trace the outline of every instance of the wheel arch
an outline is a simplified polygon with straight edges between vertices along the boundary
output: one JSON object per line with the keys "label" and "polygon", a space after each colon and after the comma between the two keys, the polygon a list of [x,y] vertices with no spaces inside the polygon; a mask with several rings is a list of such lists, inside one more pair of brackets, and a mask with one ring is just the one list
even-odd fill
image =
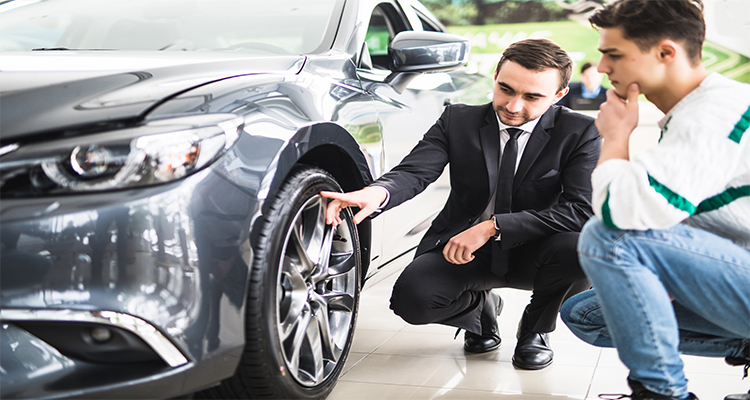
{"label": "wheel arch", "polygon": [[[333,176],[345,192],[361,189],[373,181],[368,163],[357,142],[348,131],[339,125],[331,122],[324,122],[300,128],[279,151],[275,170],[269,168],[270,175],[265,178],[271,180],[266,199],[273,198],[295,167],[302,165],[308,165],[320,168]],[[359,236],[362,249],[362,284],[369,268],[372,239],[371,225],[370,220],[366,219],[357,226]],[[267,212],[271,202],[263,201],[261,206],[262,214]],[[259,218],[255,223],[260,223],[263,218]]]}

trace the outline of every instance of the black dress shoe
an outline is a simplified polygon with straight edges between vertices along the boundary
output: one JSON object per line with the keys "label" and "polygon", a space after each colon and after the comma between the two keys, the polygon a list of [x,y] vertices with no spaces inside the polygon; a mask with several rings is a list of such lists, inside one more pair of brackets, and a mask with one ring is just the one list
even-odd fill
{"label": "black dress shoe", "polygon": [[[675,397],[667,396],[652,392],[646,389],[640,382],[632,380],[628,378],[628,383],[632,391],[632,395],[608,394],[600,394],[599,397],[605,399],[611,399],[615,400],[628,398],[634,400],[683,400]],[[684,400],[698,400],[697,396],[691,392],[690,392]]]}
{"label": "black dress shoe", "polygon": [[472,353],[483,353],[495,350],[501,346],[501,338],[497,335],[480,336],[467,331],[464,334],[464,351]]}
{"label": "black dress shoe", "polygon": [[481,318],[482,335],[478,335],[467,331],[464,334],[464,351],[474,353],[483,353],[495,350],[500,347],[501,343],[497,322],[497,318],[501,313],[503,306],[503,301],[498,295],[490,291],[486,299]]}
{"label": "black dress shoe", "polygon": [[512,363],[516,368],[528,370],[537,370],[542,369],[550,365],[553,360],[553,352],[549,345],[548,333],[528,332],[518,340],[512,360]]}
{"label": "black dress shoe", "polygon": [[750,390],[748,393],[740,394],[734,394],[728,395],[723,399],[726,400],[750,400]]}

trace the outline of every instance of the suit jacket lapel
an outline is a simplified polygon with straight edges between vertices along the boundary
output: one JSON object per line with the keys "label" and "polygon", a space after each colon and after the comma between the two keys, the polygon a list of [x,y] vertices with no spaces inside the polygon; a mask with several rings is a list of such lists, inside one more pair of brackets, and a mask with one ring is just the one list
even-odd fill
{"label": "suit jacket lapel", "polygon": [[551,106],[542,116],[539,122],[536,126],[525,148],[514,178],[513,189],[514,194],[540,154],[550,140],[550,133],[554,127],[556,107]]}
{"label": "suit jacket lapel", "polygon": [[499,147],[499,127],[497,123],[497,118],[490,102],[485,120],[488,123],[479,130],[480,141],[484,156],[489,178],[490,197],[492,193],[494,193],[497,182],[497,177],[499,165],[500,150]]}

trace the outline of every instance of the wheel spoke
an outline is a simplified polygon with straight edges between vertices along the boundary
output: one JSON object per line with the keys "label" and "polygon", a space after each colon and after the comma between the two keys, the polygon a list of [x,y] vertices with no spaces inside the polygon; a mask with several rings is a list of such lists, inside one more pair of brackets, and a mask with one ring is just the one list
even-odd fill
{"label": "wheel spoke", "polygon": [[338,292],[332,292],[326,294],[322,296],[325,300],[328,306],[328,310],[337,311],[352,312],[354,308],[354,298],[350,294]]}
{"label": "wheel spoke", "polygon": [[331,239],[329,238],[331,229],[325,222],[325,205],[321,197],[317,197],[314,202],[310,203],[308,207],[305,211],[305,223],[310,234],[305,247],[307,256],[313,265],[320,266],[322,260],[327,260],[330,254],[330,247]]}
{"label": "wheel spoke", "polygon": [[[312,371],[308,371],[315,382],[320,382],[324,377],[324,366],[323,347],[326,343],[324,342],[326,337],[330,338],[328,327],[321,326],[321,315],[327,315],[327,311],[324,309],[319,309],[314,312],[312,321],[308,326],[306,335],[310,346],[311,353]],[[327,325],[327,316],[325,319]]]}
{"label": "wheel spoke", "polygon": [[337,361],[341,354],[341,349],[335,344],[333,335],[334,335],[333,329],[337,329],[332,325],[329,316],[329,312],[331,309],[329,301],[331,295],[327,294],[323,295],[316,294],[312,299],[318,306],[314,315],[320,327],[321,341],[323,348],[323,354],[333,361]]}
{"label": "wheel spoke", "polygon": [[291,233],[290,240],[292,242],[294,250],[300,261],[300,272],[306,277],[311,274],[315,267],[315,263],[309,256],[307,246],[305,245],[304,234],[304,223],[303,218],[300,217],[295,221],[292,234]]}
{"label": "wheel spoke", "polygon": [[288,307],[285,314],[278,317],[281,322],[279,326],[279,331],[282,341],[286,339],[291,333],[295,325],[303,311],[307,303],[307,288],[304,279],[295,266],[293,261],[288,257],[283,258],[282,274],[283,283],[276,289],[281,291],[282,296],[279,300],[280,306],[284,302],[288,301]]}
{"label": "wheel spoke", "polygon": [[316,283],[327,280],[330,277],[329,264],[331,260],[331,255],[334,232],[333,228],[327,225],[325,232],[324,240],[322,242],[322,247],[319,252],[319,257],[318,268],[315,274],[310,277],[312,283]]}
{"label": "wheel spoke", "polygon": [[297,324],[291,344],[291,357],[288,358],[288,363],[290,370],[290,372],[296,376],[299,376],[300,372],[300,365],[302,353],[302,349],[306,336],[308,330],[312,320],[312,316],[309,307],[305,307],[305,312],[301,314],[300,319],[295,323]]}
{"label": "wheel spoke", "polygon": [[356,265],[355,253],[351,251],[352,252],[336,253],[331,256],[328,271],[328,276],[333,277],[345,274],[351,271]]}

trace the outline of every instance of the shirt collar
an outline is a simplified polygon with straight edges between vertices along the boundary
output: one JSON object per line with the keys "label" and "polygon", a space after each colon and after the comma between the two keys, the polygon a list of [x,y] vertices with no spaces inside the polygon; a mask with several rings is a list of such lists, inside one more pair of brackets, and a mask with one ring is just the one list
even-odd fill
{"label": "shirt collar", "polygon": [[515,128],[523,130],[522,134],[527,133],[531,133],[539,121],[541,116],[533,120],[527,122],[520,126],[510,126],[502,123],[496,111],[495,110],[495,114],[498,124],[500,132],[506,130],[509,128]]}
{"label": "shirt collar", "polygon": [[599,86],[593,90],[589,90],[586,86],[582,84],[581,86],[582,92],[582,97],[585,98],[593,98],[597,97],[600,93],[602,88],[603,87]]}

